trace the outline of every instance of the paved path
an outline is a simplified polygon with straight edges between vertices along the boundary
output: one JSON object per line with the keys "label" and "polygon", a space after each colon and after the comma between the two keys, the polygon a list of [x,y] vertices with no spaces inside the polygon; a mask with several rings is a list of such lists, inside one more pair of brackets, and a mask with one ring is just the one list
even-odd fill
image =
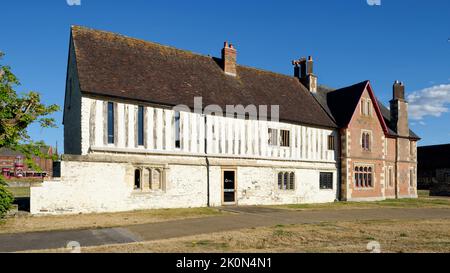
{"label": "paved path", "polygon": [[450,209],[359,209],[304,211],[292,211],[277,209],[253,207],[240,207],[236,208],[224,208],[224,210],[235,212],[236,214],[195,219],[190,219],[130,226],[125,227],[90,230],[56,231],[27,233],[21,234],[8,234],[0,235],[0,252],[9,252],[46,249],[63,248],[71,241],[77,241],[82,246],[96,246],[110,244],[120,244],[164,239],[247,228],[268,226],[309,223],[344,221],[367,220],[410,219],[433,219],[450,218]]}

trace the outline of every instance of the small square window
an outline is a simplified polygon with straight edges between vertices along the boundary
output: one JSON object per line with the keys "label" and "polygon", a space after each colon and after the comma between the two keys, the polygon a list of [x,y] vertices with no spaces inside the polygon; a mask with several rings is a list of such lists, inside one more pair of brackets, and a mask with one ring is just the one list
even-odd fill
{"label": "small square window", "polygon": [[321,173],[320,174],[320,189],[333,189],[333,173],[323,172]]}

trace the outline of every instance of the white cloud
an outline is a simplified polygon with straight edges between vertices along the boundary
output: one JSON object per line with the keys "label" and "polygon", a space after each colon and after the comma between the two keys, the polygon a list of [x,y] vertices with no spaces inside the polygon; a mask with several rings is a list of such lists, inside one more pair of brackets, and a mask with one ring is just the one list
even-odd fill
{"label": "white cloud", "polygon": [[434,86],[417,91],[413,92],[412,94],[408,95],[407,99],[409,103],[409,114],[412,120],[416,120],[420,121],[427,116],[440,117],[444,113],[449,112],[450,102],[450,84],[443,84]]}

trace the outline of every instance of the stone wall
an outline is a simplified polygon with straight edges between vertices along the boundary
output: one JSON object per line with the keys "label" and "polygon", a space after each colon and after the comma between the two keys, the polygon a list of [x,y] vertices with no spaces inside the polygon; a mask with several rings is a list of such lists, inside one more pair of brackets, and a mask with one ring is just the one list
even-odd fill
{"label": "stone wall", "polygon": [[[208,203],[208,187],[206,158],[202,157],[165,156],[150,155],[146,156],[130,155],[119,155],[98,154],[86,156],[66,156],[61,164],[62,172],[62,177],[57,180],[45,181],[42,185],[31,188],[31,214],[65,214],[126,211],[148,209],[206,207]],[[227,169],[235,169],[237,176],[237,205],[268,205],[302,203],[315,203],[332,202],[337,199],[337,175],[336,164],[323,163],[319,165],[316,163],[218,158],[210,158],[209,176],[210,180],[210,206],[222,206],[222,170]],[[163,175],[164,186],[157,190],[145,189],[134,189],[134,170],[147,168],[155,168],[163,170]],[[279,171],[295,172],[295,191],[278,190],[277,175]],[[320,171],[332,172],[334,181],[332,190],[321,190],[319,186]]]}

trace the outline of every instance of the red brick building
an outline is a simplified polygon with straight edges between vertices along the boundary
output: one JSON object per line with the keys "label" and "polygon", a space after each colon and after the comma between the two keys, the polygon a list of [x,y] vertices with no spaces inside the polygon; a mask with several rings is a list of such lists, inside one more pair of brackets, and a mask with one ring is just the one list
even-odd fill
{"label": "red brick building", "polygon": [[408,128],[408,104],[405,99],[405,88],[403,84],[397,81],[393,87],[393,97],[390,103],[390,110],[385,107],[376,97],[369,81],[365,81],[355,85],[337,90],[330,90],[319,87],[316,96],[324,108],[340,127],[341,145],[341,199],[351,201],[368,201],[395,198],[412,198],[417,197],[417,142],[421,139]]}
{"label": "red brick building", "polygon": [[[25,163],[25,156],[19,152],[11,150],[12,149],[2,148],[0,151],[0,167],[2,174],[5,178],[15,178],[19,179],[24,178],[40,178],[52,176],[53,170],[53,160],[44,158],[37,157],[33,157],[33,162],[42,170],[34,170],[28,167]],[[52,156],[53,155],[53,151],[52,147],[42,147],[41,149],[42,153]]]}

